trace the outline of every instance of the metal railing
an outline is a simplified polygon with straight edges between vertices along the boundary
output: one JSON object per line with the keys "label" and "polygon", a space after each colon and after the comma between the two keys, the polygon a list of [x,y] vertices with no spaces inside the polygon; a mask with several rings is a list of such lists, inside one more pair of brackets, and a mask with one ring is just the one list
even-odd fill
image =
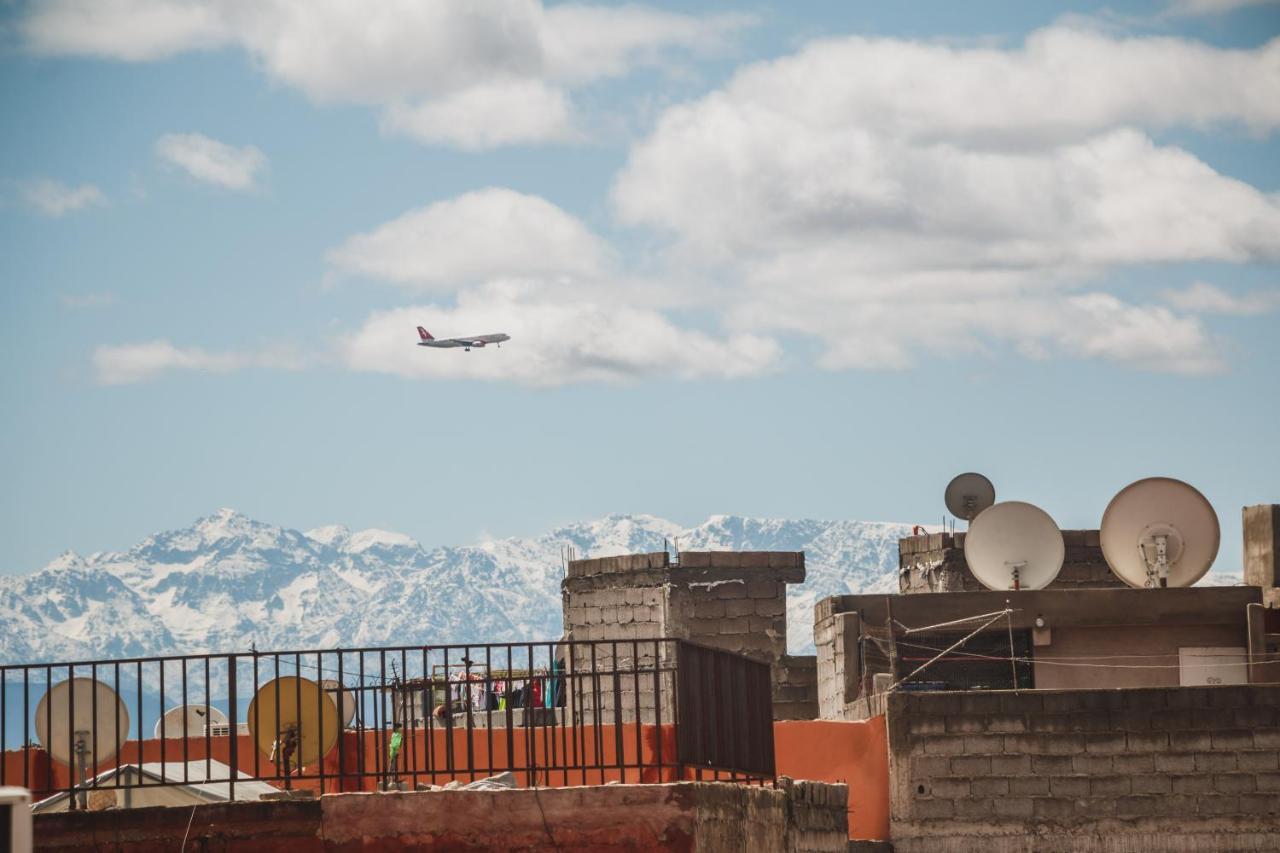
{"label": "metal railing", "polygon": [[[85,807],[87,791],[132,791],[158,786],[215,784],[228,800],[249,782],[320,792],[412,788],[478,780],[510,771],[519,786],[555,786],[707,778],[766,780],[774,778],[769,664],[675,639],[634,639],[260,652],[0,666],[0,785],[23,785],[40,795],[70,793],[68,808]],[[53,686],[72,678],[100,683],[62,690],[58,701],[40,701]],[[286,712],[263,712],[262,707],[292,707],[312,721],[293,729]],[[338,731],[331,744],[308,745],[308,738],[330,727]],[[322,685],[303,698],[304,679]],[[118,695],[124,712],[117,718],[111,695]],[[53,747],[53,755],[37,743],[37,733]]]}

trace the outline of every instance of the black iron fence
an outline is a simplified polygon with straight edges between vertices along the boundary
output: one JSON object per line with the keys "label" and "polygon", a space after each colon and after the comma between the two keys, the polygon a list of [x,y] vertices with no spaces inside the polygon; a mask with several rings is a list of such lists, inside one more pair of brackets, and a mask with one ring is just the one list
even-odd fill
{"label": "black iron fence", "polygon": [[683,778],[770,779],[774,776],[769,664],[674,639],[635,639],[263,652],[0,666],[0,785],[24,785],[40,795],[56,794],[66,808],[118,805],[146,804],[145,789],[180,785],[197,786],[202,796],[218,799],[253,798],[279,787],[326,792],[464,784],[510,772],[515,785],[536,786],[672,781]]}

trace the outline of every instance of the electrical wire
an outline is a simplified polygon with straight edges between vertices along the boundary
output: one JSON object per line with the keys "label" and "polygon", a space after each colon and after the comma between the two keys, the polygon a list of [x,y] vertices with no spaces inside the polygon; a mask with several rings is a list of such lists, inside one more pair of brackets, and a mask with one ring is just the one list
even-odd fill
{"label": "electrical wire", "polygon": [[[955,651],[955,645],[945,650],[930,646],[899,641],[898,645],[931,652],[943,653],[930,659],[926,666],[941,659],[942,655],[952,654],[956,656],[993,662],[1012,661],[1016,663],[1084,668],[1119,669],[1166,669],[1211,668],[1227,666],[1249,666],[1248,661],[1226,661],[1210,663],[1144,664],[1116,664],[1072,662],[1064,659],[1038,658]],[[1131,656],[1107,656],[1107,659],[1123,659]],[[1140,657],[1172,657],[1172,655],[1150,655]]]}

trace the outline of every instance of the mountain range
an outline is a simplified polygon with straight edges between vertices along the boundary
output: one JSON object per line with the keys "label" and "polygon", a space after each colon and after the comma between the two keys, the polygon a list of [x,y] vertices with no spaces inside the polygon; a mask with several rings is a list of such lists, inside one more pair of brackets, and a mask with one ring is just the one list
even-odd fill
{"label": "mountain range", "polygon": [[561,634],[560,585],[567,548],[582,558],[661,550],[669,543],[687,550],[804,550],[807,556],[808,581],[789,590],[789,640],[793,652],[812,650],[813,603],[829,594],[896,591],[897,539],[910,533],[911,524],[847,521],[786,520],[715,516],[691,528],[648,515],[612,515],[527,538],[493,539],[470,545],[425,547],[407,535],[375,529],[354,532],[336,524],[302,532],[258,521],[224,508],[186,528],[154,534],[125,552],[65,553],[31,575],[0,577],[0,662],[15,663],[248,650],[251,643],[263,650],[555,639]]}

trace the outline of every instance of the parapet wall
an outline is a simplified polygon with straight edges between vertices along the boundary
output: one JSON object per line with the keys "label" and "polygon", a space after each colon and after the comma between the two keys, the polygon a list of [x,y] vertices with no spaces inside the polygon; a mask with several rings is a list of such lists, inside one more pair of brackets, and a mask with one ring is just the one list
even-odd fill
{"label": "parapet wall", "polygon": [[1280,830],[1280,685],[1242,687],[1195,687],[1118,690],[889,694],[888,703],[892,837],[896,853],[927,851],[1002,853],[1009,851],[1162,851],[1275,850]]}
{"label": "parapet wall", "polygon": [[573,788],[330,795],[311,801],[230,803],[198,806],[46,814],[34,818],[37,851],[75,851],[100,848],[106,842],[115,853],[144,853],[181,848],[184,839],[199,850],[292,851],[299,853],[418,850],[629,851],[734,851],[754,849],[803,853],[833,853],[847,849],[846,786],[797,781],[773,787],[704,783],[657,785],[612,785]]}
{"label": "parapet wall", "polygon": [[[899,591],[904,594],[913,593],[973,591],[985,589],[972,574],[966,563],[963,549],[966,533],[929,534],[899,539]],[[1098,530],[1062,530],[1065,554],[1062,570],[1048,589],[1069,589],[1120,587],[1126,586],[1110,570],[1102,555]]]}

